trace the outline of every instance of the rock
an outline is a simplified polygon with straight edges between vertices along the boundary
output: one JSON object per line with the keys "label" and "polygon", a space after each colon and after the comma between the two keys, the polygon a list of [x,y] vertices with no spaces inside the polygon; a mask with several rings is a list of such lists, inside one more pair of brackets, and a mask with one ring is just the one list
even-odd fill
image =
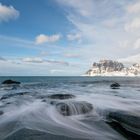
{"label": "rock", "polygon": [[54,95],[49,95],[48,98],[53,99],[62,99],[60,100],[68,99],[76,97],[75,96],[71,94],[52,94]]}
{"label": "rock", "polygon": [[0,115],[3,115],[5,113],[2,111],[0,111]]}
{"label": "rock", "polygon": [[77,115],[89,113],[93,110],[93,106],[91,104],[84,101],[79,101],[77,102],[71,101],[69,102],[65,102],[57,103],[56,106],[57,111],[61,114],[65,116]]}
{"label": "rock", "polygon": [[112,124],[116,125],[117,126],[121,125],[120,126],[124,129],[129,132],[133,134],[134,135],[139,135],[140,133],[140,116],[135,114],[129,113],[131,112],[118,111],[116,112],[110,112],[108,116],[109,121],[113,123]]}
{"label": "rock", "polygon": [[134,133],[130,131],[129,131],[122,126],[121,123],[117,122],[118,121],[114,121],[112,122],[107,122],[107,124],[109,124],[114,130],[118,132],[126,138],[126,139],[131,140],[138,140],[140,136],[139,135]]}
{"label": "rock", "polygon": [[1,83],[3,84],[20,84],[20,82],[11,80],[9,79],[10,80],[6,80]]}
{"label": "rock", "polygon": [[43,99],[42,102],[46,102],[46,99]]}
{"label": "rock", "polygon": [[50,104],[52,105],[56,105],[57,102],[55,101],[51,101]]}
{"label": "rock", "polygon": [[113,89],[118,89],[120,86],[120,84],[115,82],[116,83],[114,83],[109,86]]}
{"label": "rock", "polygon": [[[22,129],[18,129],[18,130],[13,132],[12,130],[13,133],[9,133],[11,134],[7,136],[8,135],[4,136],[6,135],[2,135],[2,137],[0,137],[1,140],[80,140],[82,139],[80,138],[69,137],[67,136],[56,134],[50,133],[49,131],[47,132],[42,131],[37,129],[37,130],[25,128],[20,128]],[[6,131],[3,131],[6,129],[2,128],[5,129],[1,132],[2,134]],[[83,138],[82,140],[88,140],[89,139],[85,139]],[[8,129],[8,126],[7,127]]]}
{"label": "rock", "polygon": [[9,94],[2,96],[0,100],[2,100],[7,99],[12,97],[24,95],[30,92],[18,92],[20,93]]}

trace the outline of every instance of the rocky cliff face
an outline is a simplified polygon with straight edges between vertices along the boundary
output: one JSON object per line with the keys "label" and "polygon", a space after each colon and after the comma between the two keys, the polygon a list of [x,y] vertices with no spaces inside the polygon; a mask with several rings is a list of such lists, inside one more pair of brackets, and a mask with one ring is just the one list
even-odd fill
{"label": "rocky cliff face", "polygon": [[133,65],[129,67],[125,67],[122,63],[116,61],[108,60],[101,60],[97,63],[93,63],[93,66],[86,72],[85,76],[137,76],[139,75],[140,77],[140,64],[133,64]]}

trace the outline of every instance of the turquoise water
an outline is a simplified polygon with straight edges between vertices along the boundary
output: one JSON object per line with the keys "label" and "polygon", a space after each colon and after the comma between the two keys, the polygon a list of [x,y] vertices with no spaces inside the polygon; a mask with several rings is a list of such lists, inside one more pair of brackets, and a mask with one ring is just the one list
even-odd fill
{"label": "turquoise water", "polygon": [[[140,120],[140,78],[136,77],[130,78],[132,77],[0,77],[0,82],[10,79],[22,82],[17,86],[13,85],[9,86],[0,84],[0,113],[0,135],[0,140],[39,140],[44,140],[48,139],[61,140],[87,139],[96,140],[118,140],[129,139],[136,140],[139,138],[140,130],[139,124]],[[57,109],[57,104],[66,103],[71,110],[70,116],[63,116]],[[48,96],[55,94],[70,94],[75,96],[75,98],[68,99],[64,100],[56,99],[49,99]],[[80,110],[81,102],[83,107],[86,107],[86,103],[91,104],[93,108],[90,112],[81,114]],[[118,89],[111,89],[110,86],[113,82],[117,82],[122,86]],[[119,128],[121,127],[115,125],[115,128],[110,125],[110,122],[115,121],[120,123],[124,130]],[[118,128],[120,129],[118,132]]]}

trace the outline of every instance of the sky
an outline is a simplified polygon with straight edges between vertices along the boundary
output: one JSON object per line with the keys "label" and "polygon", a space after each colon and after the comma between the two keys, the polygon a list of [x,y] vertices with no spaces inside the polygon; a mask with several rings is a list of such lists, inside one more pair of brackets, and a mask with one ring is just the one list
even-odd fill
{"label": "sky", "polygon": [[76,76],[84,74],[92,65],[93,62],[97,62],[102,59],[109,59],[121,62],[127,65],[135,63],[140,63],[140,0],[0,0],[0,76]]}

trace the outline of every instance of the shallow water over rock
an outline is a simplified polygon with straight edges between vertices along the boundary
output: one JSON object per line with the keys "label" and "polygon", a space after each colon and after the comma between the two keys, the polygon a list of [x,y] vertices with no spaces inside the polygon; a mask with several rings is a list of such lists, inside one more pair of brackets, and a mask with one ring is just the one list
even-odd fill
{"label": "shallow water over rock", "polygon": [[65,116],[70,116],[74,115],[85,114],[90,113],[93,109],[93,108],[92,104],[91,104],[87,102],[82,101],[78,102],[77,100],[77,102],[73,101],[70,101],[66,102],[61,102],[56,104],[56,107],[59,113]]}

